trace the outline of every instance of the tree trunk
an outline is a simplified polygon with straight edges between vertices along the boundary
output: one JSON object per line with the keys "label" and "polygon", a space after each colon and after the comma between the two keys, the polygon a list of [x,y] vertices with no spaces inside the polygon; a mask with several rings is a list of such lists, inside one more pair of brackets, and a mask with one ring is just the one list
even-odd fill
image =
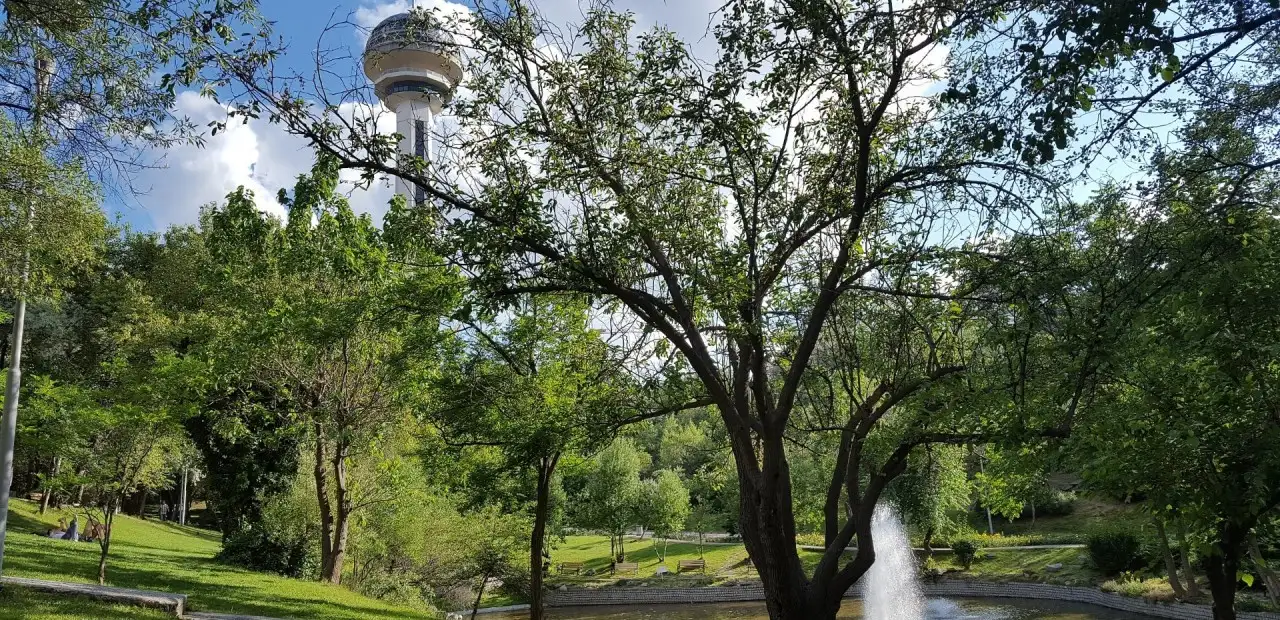
{"label": "tree trunk", "polygon": [[549,517],[550,487],[556,466],[558,462],[559,453],[541,459],[538,470],[538,480],[534,523],[530,543],[530,620],[542,620],[544,616],[544,598],[543,581],[547,566],[544,560],[546,527]]}
{"label": "tree trunk", "polygon": [[810,583],[798,555],[792,504],[789,470],[780,438],[773,437],[761,442],[763,468],[757,473],[749,467],[754,455],[735,454],[739,470],[740,492],[739,524],[744,543],[761,579],[765,592],[765,601],[771,620],[819,620],[835,618],[841,596],[829,596],[825,589],[826,583]]}
{"label": "tree trunk", "polygon": [[348,487],[346,459],[348,451],[347,446],[339,444],[336,448],[332,464],[335,477],[335,497],[337,509],[336,523],[331,550],[332,556],[329,566],[329,571],[324,577],[327,582],[334,584],[340,584],[348,540],[350,517],[353,509]]}
{"label": "tree trunk", "polygon": [[1180,559],[1182,566],[1182,572],[1186,587],[1188,597],[1192,599],[1198,599],[1202,595],[1197,582],[1195,574],[1190,561],[1190,554],[1191,546],[1186,531],[1185,525],[1179,521],[1175,521],[1178,525],[1180,541]]}
{"label": "tree trunk", "polygon": [[934,527],[931,526],[926,529],[923,539],[923,547],[926,553],[926,559],[931,558],[933,553],[932,545],[932,541],[935,531]]}
{"label": "tree trunk", "polygon": [[824,503],[824,545],[830,546],[836,538],[839,532],[840,500],[844,490],[845,481],[851,455],[854,427],[852,420],[842,429],[836,462],[829,481]]}
{"label": "tree trunk", "polygon": [[188,505],[188,480],[189,468],[184,467],[181,474],[181,486],[179,495],[178,510],[178,516],[177,520],[180,525],[186,525]]}
{"label": "tree trunk", "polygon": [[1167,535],[1164,523],[1161,518],[1156,518],[1154,521],[1169,582],[1177,598],[1182,599],[1186,599],[1186,593],[1178,577],[1178,567],[1172,552]]}
{"label": "tree trunk", "polygon": [[471,613],[471,620],[475,620],[478,612],[489,577],[489,573],[484,573],[481,578],[481,580]]}
{"label": "tree trunk", "polygon": [[[51,487],[47,483],[42,494],[41,503],[39,511],[41,515],[45,514],[50,503],[50,498],[52,494]],[[51,477],[56,477],[59,473],[61,462],[61,457],[54,457],[53,465],[51,471]]]}
{"label": "tree trunk", "polygon": [[1220,525],[1218,532],[1218,547],[1206,560],[1209,584],[1213,602],[1213,620],[1236,620],[1236,614],[1234,604],[1237,586],[1239,565],[1244,538],[1238,527],[1230,523]]}
{"label": "tree trunk", "polygon": [[[99,585],[105,585],[106,575],[107,560],[109,552],[113,530],[113,523],[117,504],[109,500],[104,506],[104,526],[102,534],[99,539],[100,553],[98,572],[98,577]],[[123,502],[123,496],[116,501]]]}
{"label": "tree trunk", "polygon": [[1263,581],[1269,600],[1273,606],[1280,606],[1280,579],[1266,562],[1259,547],[1256,536],[1251,532],[1248,537],[1249,553]]}
{"label": "tree trunk", "polygon": [[321,579],[327,579],[332,572],[333,556],[332,552],[334,528],[332,509],[330,502],[326,469],[327,461],[325,445],[321,427],[318,422],[315,426],[316,434],[314,475],[320,518],[321,568]]}
{"label": "tree trunk", "polygon": [[[144,487],[140,490],[141,496],[139,506],[138,516],[141,520],[146,518],[145,513],[149,491]],[[82,488],[82,494],[83,492],[83,486]],[[78,503],[83,503],[82,501]]]}

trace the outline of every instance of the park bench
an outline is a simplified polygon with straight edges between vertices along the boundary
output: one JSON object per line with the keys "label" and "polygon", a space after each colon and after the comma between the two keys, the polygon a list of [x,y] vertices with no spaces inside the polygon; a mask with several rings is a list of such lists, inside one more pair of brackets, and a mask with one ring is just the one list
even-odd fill
{"label": "park bench", "polygon": [[677,573],[683,573],[692,570],[699,570],[704,573],[706,564],[704,559],[698,559],[696,560],[682,560],[678,561],[677,569]]}
{"label": "park bench", "polygon": [[575,574],[580,574],[584,567],[584,562],[562,562],[559,566],[559,573],[564,574],[571,572]]}
{"label": "park bench", "polygon": [[638,562],[615,562],[612,567],[613,574],[629,572],[634,575],[638,575]]}

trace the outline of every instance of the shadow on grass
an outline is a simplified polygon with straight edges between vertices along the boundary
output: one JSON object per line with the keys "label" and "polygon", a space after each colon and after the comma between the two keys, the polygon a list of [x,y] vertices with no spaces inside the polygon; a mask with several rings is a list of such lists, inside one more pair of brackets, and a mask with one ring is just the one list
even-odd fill
{"label": "shadow on grass", "polygon": [[3,618],[19,620],[27,618],[45,620],[60,618],[74,619],[93,618],[97,620],[144,620],[161,619],[169,616],[161,612],[133,607],[100,603],[87,599],[58,596],[34,592],[19,587],[5,587],[0,592],[0,607],[3,611]]}
{"label": "shadow on grass", "polygon": [[[56,523],[56,516],[49,522],[40,520],[38,517],[29,516],[19,512],[11,510],[8,516],[8,527],[10,532],[18,532],[45,535],[52,526],[52,523]],[[54,513],[48,513],[50,516]]]}

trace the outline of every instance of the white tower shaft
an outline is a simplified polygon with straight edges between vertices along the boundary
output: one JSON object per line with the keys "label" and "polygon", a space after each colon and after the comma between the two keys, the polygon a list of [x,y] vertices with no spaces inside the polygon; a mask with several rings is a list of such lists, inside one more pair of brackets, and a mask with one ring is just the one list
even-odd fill
{"label": "white tower shaft", "polygon": [[[402,136],[398,147],[399,151],[406,159],[416,158],[426,162],[432,162],[434,156],[431,136],[434,128],[435,117],[428,102],[418,98],[405,98],[395,103],[396,131]],[[404,196],[408,205],[419,205],[427,200],[425,190],[401,177],[396,178],[396,194]]]}

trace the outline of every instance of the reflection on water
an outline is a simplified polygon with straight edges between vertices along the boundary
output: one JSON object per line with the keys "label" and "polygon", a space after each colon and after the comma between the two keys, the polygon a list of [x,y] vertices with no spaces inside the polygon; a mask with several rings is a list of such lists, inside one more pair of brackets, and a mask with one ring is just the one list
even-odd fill
{"label": "reflection on water", "polygon": [[[925,615],[926,620],[1135,620],[1143,617],[1085,605],[1053,601],[954,599],[931,599],[926,602]],[[612,606],[550,609],[548,615],[553,620],[768,620],[762,603],[724,603],[711,605]],[[863,618],[861,604],[856,601],[846,601],[838,617],[842,619]],[[492,620],[514,620],[528,615],[483,616]]]}

